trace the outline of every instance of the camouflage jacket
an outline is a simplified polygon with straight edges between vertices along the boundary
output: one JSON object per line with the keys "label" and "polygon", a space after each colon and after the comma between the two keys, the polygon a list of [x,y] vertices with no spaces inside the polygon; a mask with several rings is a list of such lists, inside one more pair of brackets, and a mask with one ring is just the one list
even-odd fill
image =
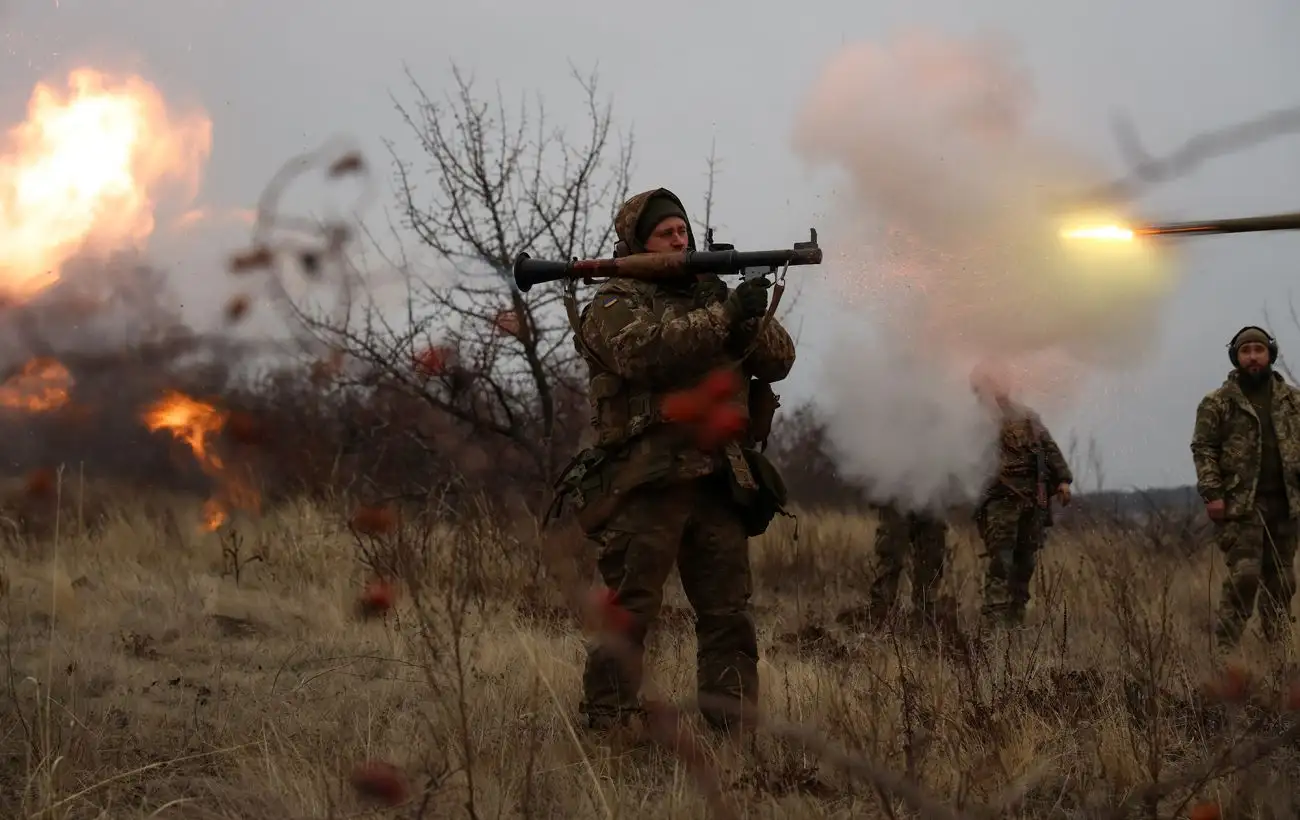
{"label": "camouflage jacket", "polygon": [[[734,368],[744,377],[739,407],[747,407],[748,378],[771,383],[787,377],[796,357],[792,337],[774,317],[767,322],[748,357],[738,364],[735,353],[726,349],[730,326],[719,299],[705,305],[697,300],[693,282],[670,285],[614,277],[601,284],[580,317],[575,344],[589,368],[589,394],[598,440],[613,446],[633,438],[642,456],[658,463],[657,474],[666,460],[674,463],[676,477],[685,478],[707,474],[718,467],[716,457],[682,445],[682,437],[659,422],[658,401],[667,393],[695,386],[708,372],[721,367]],[[614,220],[618,237],[633,253],[642,251],[635,237],[636,221],[652,195],[676,196],[662,188],[637,195],[626,203]],[[696,247],[691,233],[690,248]]]}
{"label": "camouflage jacket", "polygon": [[1011,402],[1001,410],[998,475],[988,488],[984,497],[1016,497],[1035,504],[1038,478],[1038,454],[1041,448],[1046,467],[1044,486],[1049,497],[1061,483],[1073,483],[1073,476],[1060,448],[1036,412],[1021,404]]}
{"label": "camouflage jacket", "polygon": [[[1238,385],[1237,374],[1234,370],[1219,388],[1207,394],[1198,404],[1191,446],[1197,477],[1197,491],[1205,501],[1221,499],[1225,502],[1225,516],[1230,519],[1246,518],[1253,514],[1262,449],[1260,423],[1254,407]],[[1280,374],[1273,373],[1272,415],[1282,461],[1288,504],[1292,517],[1300,510],[1300,391],[1285,382]]]}

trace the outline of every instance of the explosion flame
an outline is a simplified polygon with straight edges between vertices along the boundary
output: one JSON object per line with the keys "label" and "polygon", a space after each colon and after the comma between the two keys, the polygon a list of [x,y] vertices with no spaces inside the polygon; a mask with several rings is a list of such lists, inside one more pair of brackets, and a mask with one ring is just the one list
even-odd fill
{"label": "explosion flame", "polygon": [[229,517],[232,506],[256,513],[260,508],[260,498],[250,484],[235,473],[213,449],[211,439],[222,432],[230,418],[229,412],[176,391],[168,391],[144,412],[143,422],[150,431],[167,430],[177,439],[187,444],[203,471],[220,483],[219,493],[204,504],[203,530],[210,532],[217,530]]}
{"label": "explosion flame", "polygon": [[[212,145],[211,120],[203,111],[180,113],[170,110],[158,88],[138,76],[115,77],[87,67],[70,71],[62,87],[38,82],[29,98],[25,120],[7,131],[0,142],[0,296],[11,302],[25,302],[58,282],[67,263],[78,255],[143,246],[154,232],[162,193],[169,187],[180,187],[186,201],[194,198]],[[220,492],[206,504],[204,529],[215,530],[227,517],[231,506],[256,509],[259,498],[212,451],[210,438],[221,431],[229,414],[179,393],[168,392],[145,412],[143,421],[150,430],[167,429],[189,446],[203,470],[219,482]],[[55,411],[68,404],[74,380],[66,367],[54,358],[35,358],[0,386],[0,407],[30,412]]]}
{"label": "explosion flame", "polygon": [[173,117],[156,88],[135,75],[118,80],[88,68],[69,73],[66,92],[40,82],[29,99],[26,120],[9,131],[0,149],[0,290],[17,299],[27,299],[58,281],[61,269],[72,257],[90,247],[119,248],[144,242],[154,230],[157,194],[166,183],[183,183],[193,196],[211,147],[211,120],[203,113]]}
{"label": "explosion flame", "polygon": [[68,369],[56,359],[40,357],[29,360],[20,371],[0,385],[0,407],[36,413],[58,409],[68,402],[73,381]]}

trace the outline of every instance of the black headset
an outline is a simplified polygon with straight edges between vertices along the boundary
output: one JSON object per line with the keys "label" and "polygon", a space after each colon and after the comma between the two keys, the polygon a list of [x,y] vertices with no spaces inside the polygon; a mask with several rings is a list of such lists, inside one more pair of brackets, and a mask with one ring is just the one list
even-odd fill
{"label": "black headset", "polygon": [[1230,361],[1234,367],[1240,367],[1237,354],[1237,339],[1247,330],[1257,330],[1264,334],[1267,340],[1267,347],[1269,354],[1269,364],[1271,365],[1276,361],[1278,354],[1278,344],[1274,337],[1261,327],[1255,326],[1245,326],[1235,333],[1227,345]]}

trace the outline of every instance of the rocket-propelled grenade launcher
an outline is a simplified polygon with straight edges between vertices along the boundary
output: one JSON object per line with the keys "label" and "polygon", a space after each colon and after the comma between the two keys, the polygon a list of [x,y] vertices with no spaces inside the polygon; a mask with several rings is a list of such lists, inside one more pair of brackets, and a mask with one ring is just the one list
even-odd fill
{"label": "rocket-propelled grenade launcher", "polygon": [[520,291],[526,292],[536,284],[570,278],[590,279],[616,277],[650,281],[675,278],[692,274],[740,274],[744,276],[765,275],[786,266],[820,265],[824,254],[817,242],[817,229],[810,229],[810,241],[794,243],[791,248],[755,251],[736,251],[732,245],[712,243],[711,230],[705,242],[709,250],[662,253],[642,253],[596,259],[561,261],[549,261],[530,258],[527,253],[519,253],[513,265],[514,281]]}
{"label": "rocket-propelled grenade launcher", "polygon": [[1300,212],[1191,222],[1172,223],[1143,226],[1133,229],[1136,236],[1153,235],[1218,234],[1275,231],[1300,230]]}
{"label": "rocket-propelled grenade launcher", "polygon": [[1300,230],[1300,212],[1259,216],[1145,225],[1133,227],[1112,226],[1071,228],[1063,231],[1063,235],[1070,238],[1085,238],[1131,240],[1137,237],[1155,236],[1206,235],[1294,230]]}

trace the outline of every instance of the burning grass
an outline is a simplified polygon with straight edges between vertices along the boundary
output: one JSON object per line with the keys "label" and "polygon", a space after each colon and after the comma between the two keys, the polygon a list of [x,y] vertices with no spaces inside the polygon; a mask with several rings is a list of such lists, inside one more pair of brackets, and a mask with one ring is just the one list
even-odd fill
{"label": "burning grass", "polygon": [[[3,556],[4,692],[0,699],[0,809],[5,817],[350,817],[373,810],[393,816],[710,816],[710,807],[677,757],[633,730],[599,744],[574,723],[582,664],[582,635],[528,530],[473,517],[455,528],[392,514],[304,503],[279,506],[210,534],[196,530],[201,504],[183,498],[129,498],[63,480],[54,535],[12,543]],[[1213,658],[1205,635],[1221,569],[1207,549],[1185,563],[1156,558],[1102,532],[1052,540],[1041,565],[1029,630],[1007,636],[974,634],[981,563],[969,532],[958,526],[945,591],[955,602],[956,627],[935,642],[903,625],[869,628],[854,618],[872,574],[870,518],[822,513],[801,518],[799,538],[784,520],[754,545],[765,714],[805,726],[850,752],[844,767],[802,748],[797,732],[728,743],[695,727],[696,776],[717,786],[722,803],[747,816],[870,817],[911,816],[898,796],[872,787],[866,765],[898,773],[953,808],[1010,806],[998,816],[1093,817],[1155,781],[1163,782],[1159,816],[1180,816],[1204,801],[1221,801],[1230,816],[1294,817],[1293,778],[1300,764],[1293,740],[1266,745],[1289,725],[1284,696],[1292,679],[1291,651],[1270,650],[1252,636],[1232,659]],[[692,698],[694,651],[689,608],[674,580],[651,654],[654,685],[674,700]]]}

